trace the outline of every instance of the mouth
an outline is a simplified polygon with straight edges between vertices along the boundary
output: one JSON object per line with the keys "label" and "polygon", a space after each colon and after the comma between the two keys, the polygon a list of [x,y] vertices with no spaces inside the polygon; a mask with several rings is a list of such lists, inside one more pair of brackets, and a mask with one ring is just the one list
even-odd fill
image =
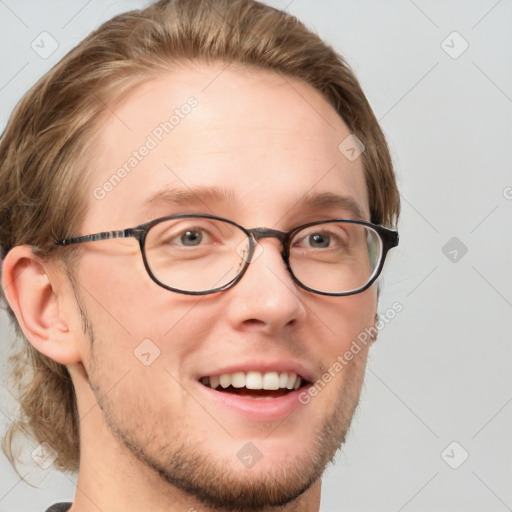
{"label": "mouth", "polygon": [[226,373],[219,375],[205,376],[200,378],[199,381],[202,385],[213,390],[223,393],[256,400],[265,400],[276,399],[293,393],[311,384],[302,376],[296,373],[290,372],[267,371],[267,372],[252,371],[244,372]]}

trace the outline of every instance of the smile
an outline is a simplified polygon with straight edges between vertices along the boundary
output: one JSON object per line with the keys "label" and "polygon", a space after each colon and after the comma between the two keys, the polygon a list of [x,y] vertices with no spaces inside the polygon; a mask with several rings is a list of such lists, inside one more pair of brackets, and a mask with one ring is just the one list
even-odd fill
{"label": "smile", "polygon": [[203,377],[199,380],[202,385],[218,392],[231,394],[243,398],[247,398],[257,400],[266,400],[275,399],[286,396],[308,384],[308,382],[299,375],[293,372],[287,372],[269,371],[265,372],[253,371],[244,372],[224,373],[219,375],[207,376]]}
{"label": "smile", "polygon": [[277,389],[298,390],[301,386],[301,377],[294,373],[272,371],[263,373],[258,371],[251,371],[247,372],[237,372],[229,374],[225,373],[217,376],[209,376],[201,378],[201,383],[215,389],[221,388],[226,389],[231,386],[236,389],[245,387],[249,390],[279,390]]}

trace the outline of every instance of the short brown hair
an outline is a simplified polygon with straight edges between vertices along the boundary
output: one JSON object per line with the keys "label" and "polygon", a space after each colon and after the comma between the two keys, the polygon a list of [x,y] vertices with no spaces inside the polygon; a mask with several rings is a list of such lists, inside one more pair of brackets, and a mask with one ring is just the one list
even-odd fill
{"label": "short brown hair", "polygon": [[[142,10],[128,12],[115,17],[90,34],[32,87],[17,105],[0,140],[0,247],[4,255],[14,246],[28,244],[42,257],[57,257],[54,240],[68,238],[78,230],[85,211],[86,199],[84,189],[94,132],[108,104],[118,101],[139,84],[170,69],[173,62],[191,61],[237,63],[269,70],[304,81],[322,93],[366,148],[362,155],[372,223],[394,225],[398,217],[400,205],[391,159],[383,133],[357,80],[343,58],[294,17],[253,0],[161,0]],[[66,368],[36,351],[24,338],[23,345],[11,360],[14,364],[13,379],[17,389],[20,403],[20,415],[10,427],[4,440],[4,450],[14,466],[11,444],[14,434],[21,430],[52,445],[60,455],[54,464],[62,470],[77,471],[80,451],[78,411],[72,381]],[[12,310],[6,306],[20,338],[22,334]]]}

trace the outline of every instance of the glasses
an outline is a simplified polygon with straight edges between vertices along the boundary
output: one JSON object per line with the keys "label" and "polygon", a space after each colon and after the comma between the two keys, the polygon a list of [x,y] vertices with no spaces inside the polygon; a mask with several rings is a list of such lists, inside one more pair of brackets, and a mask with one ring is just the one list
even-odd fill
{"label": "glasses", "polygon": [[281,254],[287,269],[295,283],[304,289],[317,294],[333,296],[344,296],[359,293],[369,288],[381,273],[387,252],[398,245],[398,232],[365,221],[337,219],[312,222],[284,232],[268,228],[247,229],[227,219],[205,214],[177,214],[156,219],[133,228],[117,231],[104,232],[56,241],[59,246],[110,239],[133,237],[138,240],[145,268],[153,281],[164,288],[179,293],[193,295],[205,295],[227,290],[240,281],[252,260],[259,241],[264,238],[276,238],[281,242],[283,249]]}

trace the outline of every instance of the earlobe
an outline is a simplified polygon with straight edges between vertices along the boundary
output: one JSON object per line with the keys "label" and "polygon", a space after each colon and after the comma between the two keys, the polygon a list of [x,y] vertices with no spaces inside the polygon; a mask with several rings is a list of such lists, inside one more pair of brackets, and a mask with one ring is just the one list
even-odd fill
{"label": "earlobe", "polygon": [[10,250],[3,261],[2,270],[2,287],[7,301],[14,312],[22,330],[29,342],[41,353],[62,364],[73,364],[81,360],[78,348],[78,340],[74,337],[67,321],[61,310],[60,306],[65,297],[62,277],[51,263],[42,261],[33,252],[30,246],[17,246]]}

